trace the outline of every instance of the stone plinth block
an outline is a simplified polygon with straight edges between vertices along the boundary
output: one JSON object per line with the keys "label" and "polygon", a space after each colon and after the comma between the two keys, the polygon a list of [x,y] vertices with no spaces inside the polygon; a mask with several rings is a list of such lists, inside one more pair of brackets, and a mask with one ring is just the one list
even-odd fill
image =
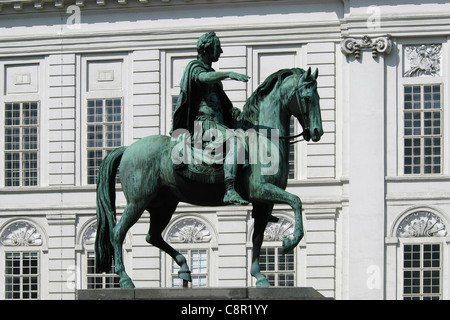
{"label": "stone plinth block", "polygon": [[99,289],[77,290],[77,300],[314,300],[327,299],[315,289],[308,287],[271,287],[269,288],[150,288],[146,289],[142,288],[130,289]]}

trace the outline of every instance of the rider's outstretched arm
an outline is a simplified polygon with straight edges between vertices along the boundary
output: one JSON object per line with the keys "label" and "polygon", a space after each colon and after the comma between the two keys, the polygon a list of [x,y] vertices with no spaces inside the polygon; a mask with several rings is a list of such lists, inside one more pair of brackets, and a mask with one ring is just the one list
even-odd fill
{"label": "rider's outstretched arm", "polygon": [[247,82],[250,77],[246,75],[241,74],[233,72],[217,72],[214,71],[210,72],[204,72],[200,73],[198,77],[199,81],[205,83],[209,84],[216,83],[223,80],[228,78],[233,79],[238,81]]}

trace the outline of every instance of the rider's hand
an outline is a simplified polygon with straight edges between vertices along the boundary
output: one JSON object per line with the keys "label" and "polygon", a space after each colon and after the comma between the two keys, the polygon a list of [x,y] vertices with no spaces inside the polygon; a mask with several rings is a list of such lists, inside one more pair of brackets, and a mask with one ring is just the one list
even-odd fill
{"label": "rider's hand", "polygon": [[250,79],[250,77],[246,75],[233,72],[230,72],[229,74],[229,78],[239,81],[246,82]]}

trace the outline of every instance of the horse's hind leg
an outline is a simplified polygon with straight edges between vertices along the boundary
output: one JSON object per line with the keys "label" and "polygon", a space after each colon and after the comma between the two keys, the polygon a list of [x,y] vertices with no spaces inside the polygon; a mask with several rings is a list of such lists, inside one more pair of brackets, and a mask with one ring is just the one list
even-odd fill
{"label": "horse's hind leg", "polygon": [[273,208],[273,204],[265,204],[253,203],[253,208],[252,215],[254,219],[254,230],[252,238],[253,245],[252,256],[252,263],[250,271],[251,275],[257,280],[256,283],[257,287],[269,287],[270,285],[269,281],[266,278],[261,272],[260,269],[259,259],[261,247],[263,242],[265,229],[269,220],[269,217]]}
{"label": "horse's hind leg", "polygon": [[147,208],[151,215],[149,232],[146,237],[146,241],[170,255],[180,267],[178,274],[181,279],[187,281],[192,282],[191,273],[187,264],[185,257],[171,246],[163,239],[161,234],[170,221],[171,218],[179,202],[173,199],[172,201],[164,203],[164,207],[160,205]]}
{"label": "horse's hind leg", "polygon": [[122,252],[122,247],[126,234],[131,227],[131,226],[135,224],[142,214],[144,210],[145,206],[141,203],[128,203],[121,218],[117,224],[114,228],[111,234],[111,240],[114,249],[115,271],[120,277],[119,283],[121,288],[134,288],[134,285],[131,279],[127,274],[123,263]]}

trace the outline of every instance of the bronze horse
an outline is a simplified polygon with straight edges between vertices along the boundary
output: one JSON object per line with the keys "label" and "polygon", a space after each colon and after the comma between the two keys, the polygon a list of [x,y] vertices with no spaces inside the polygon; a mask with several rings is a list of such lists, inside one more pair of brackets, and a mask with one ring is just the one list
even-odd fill
{"label": "bronze horse", "polygon": [[[113,258],[115,262],[115,271],[120,277],[120,286],[124,288],[133,288],[134,284],[125,271],[122,258],[122,245],[127,232],[138,220],[146,209],[150,214],[150,226],[146,241],[169,254],[180,267],[178,275],[182,280],[191,281],[190,271],[184,256],[164,241],[161,234],[170,221],[179,201],[202,206],[222,206],[225,189],[223,183],[207,184],[177,178],[171,158],[174,141],[170,136],[156,135],[140,139],[128,147],[121,147],[110,152],[101,163],[97,179],[97,221],[98,227],[95,245],[97,271],[109,271]],[[316,79],[318,75],[317,69],[312,75],[311,70],[294,69],[282,69],[268,77],[257,89],[247,101],[239,118],[240,123],[257,130],[264,128],[277,131],[281,139],[276,147],[270,142],[272,152],[277,152],[276,170],[271,174],[262,174],[267,165],[257,161],[251,163],[240,170],[237,178],[240,194],[253,205],[252,216],[255,221],[254,226],[251,274],[257,281],[257,286],[271,286],[260,270],[259,257],[265,229],[275,203],[287,203],[294,209],[295,225],[292,239],[284,239],[282,246],[282,253],[288,253],[297,246],[304,234],[302,218],[302,203],[299,197],[285,191],[288,178],[289,137],[290,116],[296,116],[303,129],[303,136],[306,141],[319,141],[323,133]],[[127,202],[126,207],[119,221],[116,221],[115,194],[115,177],[120,164],[120,179]],[[273,137],[258,134],[258,145],[265,143]]]}

